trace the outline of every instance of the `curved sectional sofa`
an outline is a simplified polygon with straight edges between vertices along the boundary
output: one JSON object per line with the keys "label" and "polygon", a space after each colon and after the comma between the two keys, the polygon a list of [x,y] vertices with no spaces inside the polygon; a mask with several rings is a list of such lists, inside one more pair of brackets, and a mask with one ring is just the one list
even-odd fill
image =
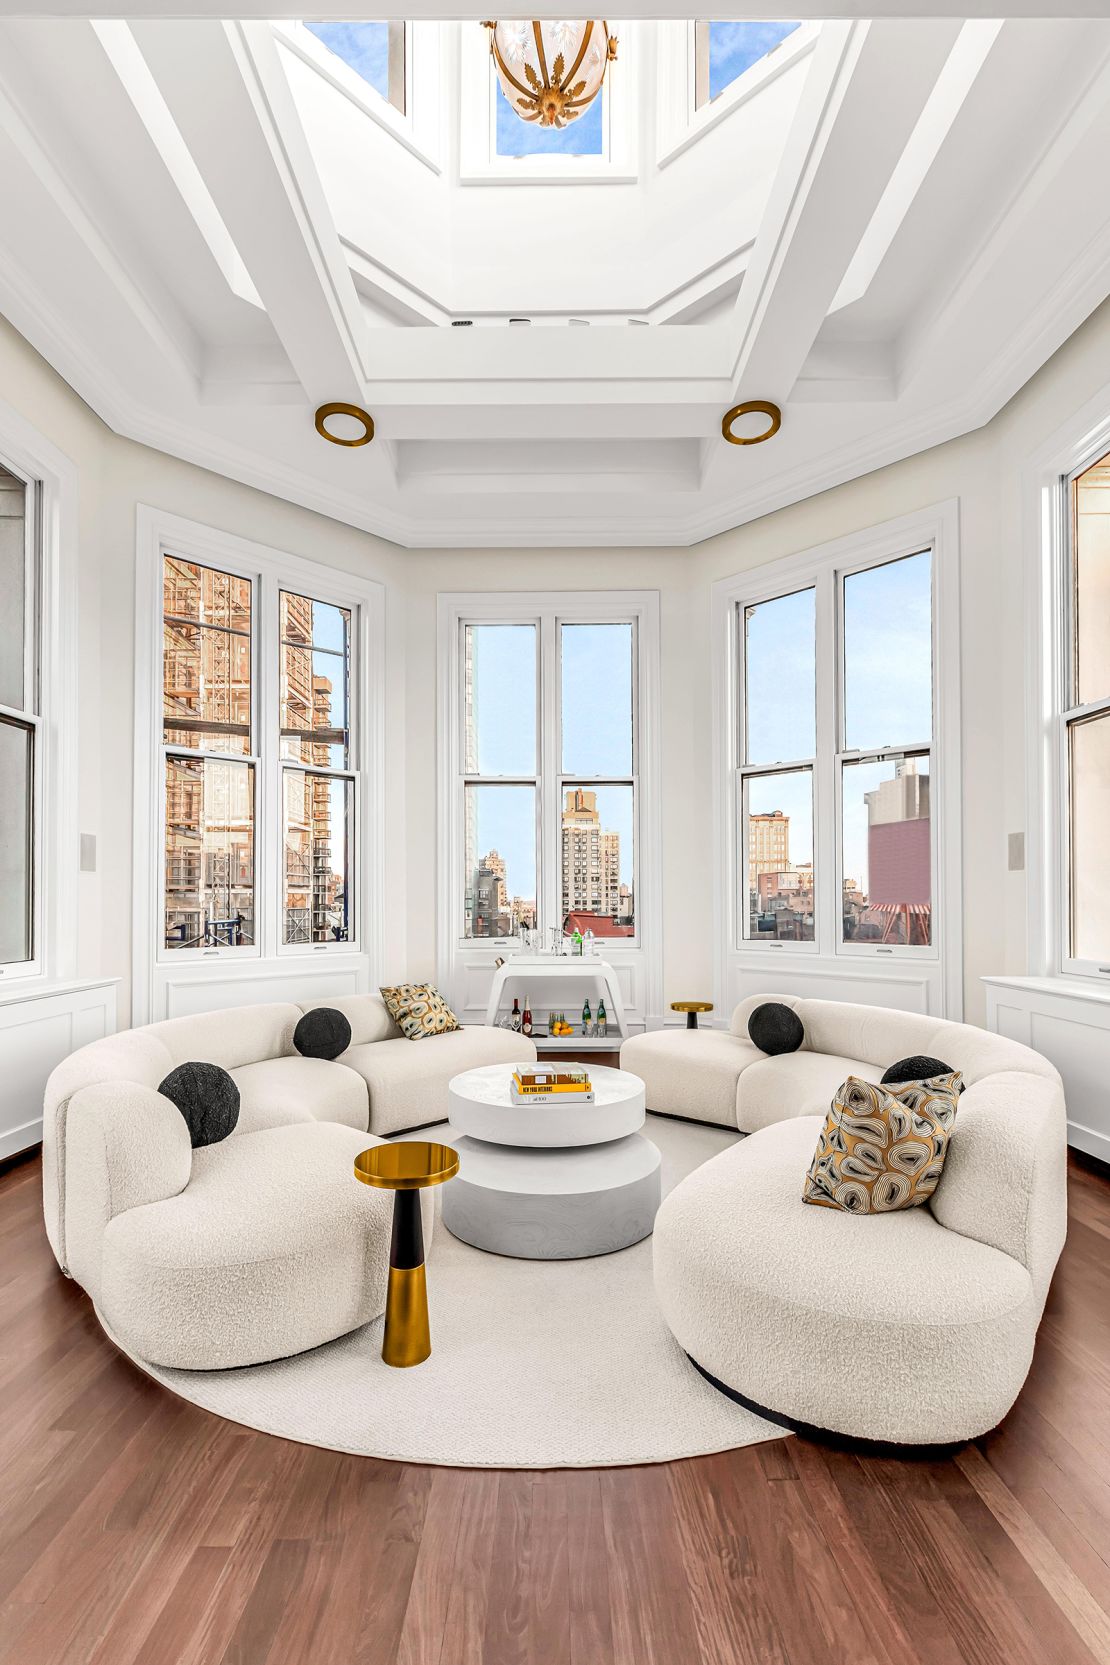
{"label": "curved sectional sofa", "polygon": [[[44,1212],[49,1240],[60,1265],[90,1294],[105,1327],[127,1351],[154,1364],[191,1369],[227,1368],[292,1355],[356,1329],[384,1311],[392,1198],[353,1182],[353,1157],[384,1136],[444,1118],[448,1082],[456,1073],[485,1063],[535,1060],[536,1048],[528,1038],[499,1029],[472,1027],[414,1042],[403,1037],[378,995],[312,1002],[341,1009],[352,1026],[352,1044],[337,1062],[301,1057],[293,1048],[293,1030],[308,1006],[281,1004],[249,1006],[175,1019],[109,1036],[74,1053],[52,1073],[45,1094],[43,1145]],[[194,1151],[182,1114],[156,1089],[176,1064],[207,1061],[229,1070],[240,1090],[240,1120],[229,1139]],[[432,1230],[431,1204],[425,1214],[426,1233]]]}
{"label": "curved sectional sofa", "polygon": [[[665,1199],[657,1217],[653,1242],[656,1293],[672,1333],[701,1371],[727,1393],[783,1422],[873,1441],[925,1445],[971,1439],[996,1425],[1011,1407],[1028,1373],[1036,1332],[1066,1229],[1066,1123],[1061,1080],[1051,1063],[1026,1047],[970,1026],[890,1010],[780,996],[756,996],[737,1006],[729,1031],[655,1031],[625,1041],[620,1062],[645,1080],[648,1109],[734,1127],[750,1135],[692,1173]],[[928,1205],[889,1214],[858,1216],[801,1202],[803,1183],[832,1094],[849,1073],[877,1082],[888,1065],[911,1053],[936,1056],[963,1073],[965,1083],[940,1184]],[[792,1006],[802,1020],[806,1037],[799,1052],[767,1058],[746,1038],[749,1013],[767,998]]]}

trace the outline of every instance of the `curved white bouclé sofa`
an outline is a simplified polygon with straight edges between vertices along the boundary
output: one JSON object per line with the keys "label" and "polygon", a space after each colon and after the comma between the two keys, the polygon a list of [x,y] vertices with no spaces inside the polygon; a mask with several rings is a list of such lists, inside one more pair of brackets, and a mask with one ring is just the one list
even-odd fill
{"label": "curved white boucl\u00e9 sofa", "polygon": [[[1038,1324],[1066,1232],[1066,1122],[1061,1080],[1051,1063],[1026,1047],[976,1028],[886,1009],[759,995],[737,1006],[729,1034],[685,1031],[637,1036],[622,1047],[621,1064],[646,1079],[650,1109],[734,1124],[751,1135],[696,1170],[665,1199],[657,1216],[653,1244],[656,1291],[666,1320],[687,1355],[720,1387],[780,1420],[866,1440],[916,1445],[949,1443],[975,1437],[995,1426],[1011,1407],[1028,1373]],[[849,1073],[877,1081],[889,1065],[909,1054],[931,1054],[962,1072],[965,1082],[940,1183],[928,1205],[891,1214],[859,1216],[801,1202],[803,1184],[831,1095]],[[768,998],[795,1008],[806,1032],[800,1052],[767,1058],[746,1039],[749,1013]]]}
{"label": "curved white boucl\u00e9 sofa", "polygon": [[[455,1073],[486,1062],[535,1060],[532,1041],[501,1029],[469,1028],[412,1042],[401,1036],[378,995],[313,1002],[342,1009],[352,1026],[352,1044],[337,1062],[303,1058],[292,1048],[293,1029],[307,1007],[285,1004],[249,1006],[176,1019],[106,1037],[74,1053],[54,1071],[46,1086],[43,1130],[44,1212],[48,1237],[58,1262],[90,1295],[106,1328],[136,1357],[169,1368],[212,1369],[251,1364],[304,1351],[368,1323],[384,1311],[392,1198],[354,1182],[354,1156],[384,1135],[439,1120],[447,1113],[447,1083]],[[241,1092],[236,1131],[218,1144],[194,1150],[180,1111],[156,1089],[175,1066],[187,1061],[213,1062],[230,1071]],[[432,1204],[425,1200],[426,1233],[432,1228]]]}

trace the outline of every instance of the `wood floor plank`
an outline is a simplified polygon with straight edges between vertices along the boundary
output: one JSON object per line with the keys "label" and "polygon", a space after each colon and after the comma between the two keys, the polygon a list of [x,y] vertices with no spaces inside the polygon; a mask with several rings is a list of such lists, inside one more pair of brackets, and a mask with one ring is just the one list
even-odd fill
{"label": "wood floor plank", "polygon": [[31,1160],[0,1175],[0,1657],[3,1665],[846,1665],[1108,1665],[1110,1634],[1110,1182],[1091,1164],[1071,1164],[1072,1229],[1051,1294],[1033,1368],[1018,1406],[1000,1429],[947,1458],[877,1460],[792,1438],[655,1468],[535,1473],[420,1468],[301,1447],[221,1421],[168,1394],[110,1346],[81,1291],[57,1272],[42,1234],[39,1164]]}
{"label": "wood floor plank", "polygon": [[566,1475],[567,1519],[567,1564],[569,1619],[569,1665],[588,1665],[612,1659],[613,1645],[608,1562],[600,1472],[587,1470],[570,1470]]}
{"label": "wood floor plank", "polygon": [[1103,1585],[1103,1603],[1091,1594],[983,1456],[973,1445],[956,1454],[954,1461],[975,1490],[993,1519],[1004,1531],[1047,1592],[1052,1602],[1081,1638],[1095,1661],[1110,1661],[1110,1579]]}

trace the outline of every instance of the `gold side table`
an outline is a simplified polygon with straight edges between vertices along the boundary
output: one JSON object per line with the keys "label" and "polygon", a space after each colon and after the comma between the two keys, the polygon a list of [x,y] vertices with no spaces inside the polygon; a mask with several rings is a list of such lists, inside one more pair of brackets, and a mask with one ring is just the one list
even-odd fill
{"label": "gold side table", "polygon": [[711,1012],[714,1008],[712,1002],[687,1001],[689,1002],[671,1002],[671,1009],[677,1012],[685,1012],[687,1016],[687,1029],[698,1029],[698,1013]]}
{"label": "gold side table", "polygon": [[361,1152],[354,1161],[354,1176],[364,1184],[395,1192],[390,1251],[389,1273],[382,1356],[387,1365],[404,1368],[424,1362],[431,1352],[423,1235],[419,1191],[449,1181],[459,1170],[458,1152],[446,1145],[422,1140],[382,1144]]}

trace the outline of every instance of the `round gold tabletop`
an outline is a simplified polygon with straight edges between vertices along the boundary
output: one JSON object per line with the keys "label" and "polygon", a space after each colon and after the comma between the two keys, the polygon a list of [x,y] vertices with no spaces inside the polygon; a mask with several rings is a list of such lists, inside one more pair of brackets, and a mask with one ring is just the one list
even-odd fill
{"label": "round gold tabletop", "polygon": [[456,1150],[444,1144],[424,1141],[403,1141],[395,1143],[384,1143],[361,1152],[354,1160],[354,1175],[361,1182],[374,1187],[397,1191],[422,1189],[443,1183],[458,1173],[459,1159]]}
{"label": "round gold tabletop", "polygon": [[695,1001],[677,1001],[671,1003],[671,1009],[680,1012],[708,1012],[714,1010],[713,1002]]}

